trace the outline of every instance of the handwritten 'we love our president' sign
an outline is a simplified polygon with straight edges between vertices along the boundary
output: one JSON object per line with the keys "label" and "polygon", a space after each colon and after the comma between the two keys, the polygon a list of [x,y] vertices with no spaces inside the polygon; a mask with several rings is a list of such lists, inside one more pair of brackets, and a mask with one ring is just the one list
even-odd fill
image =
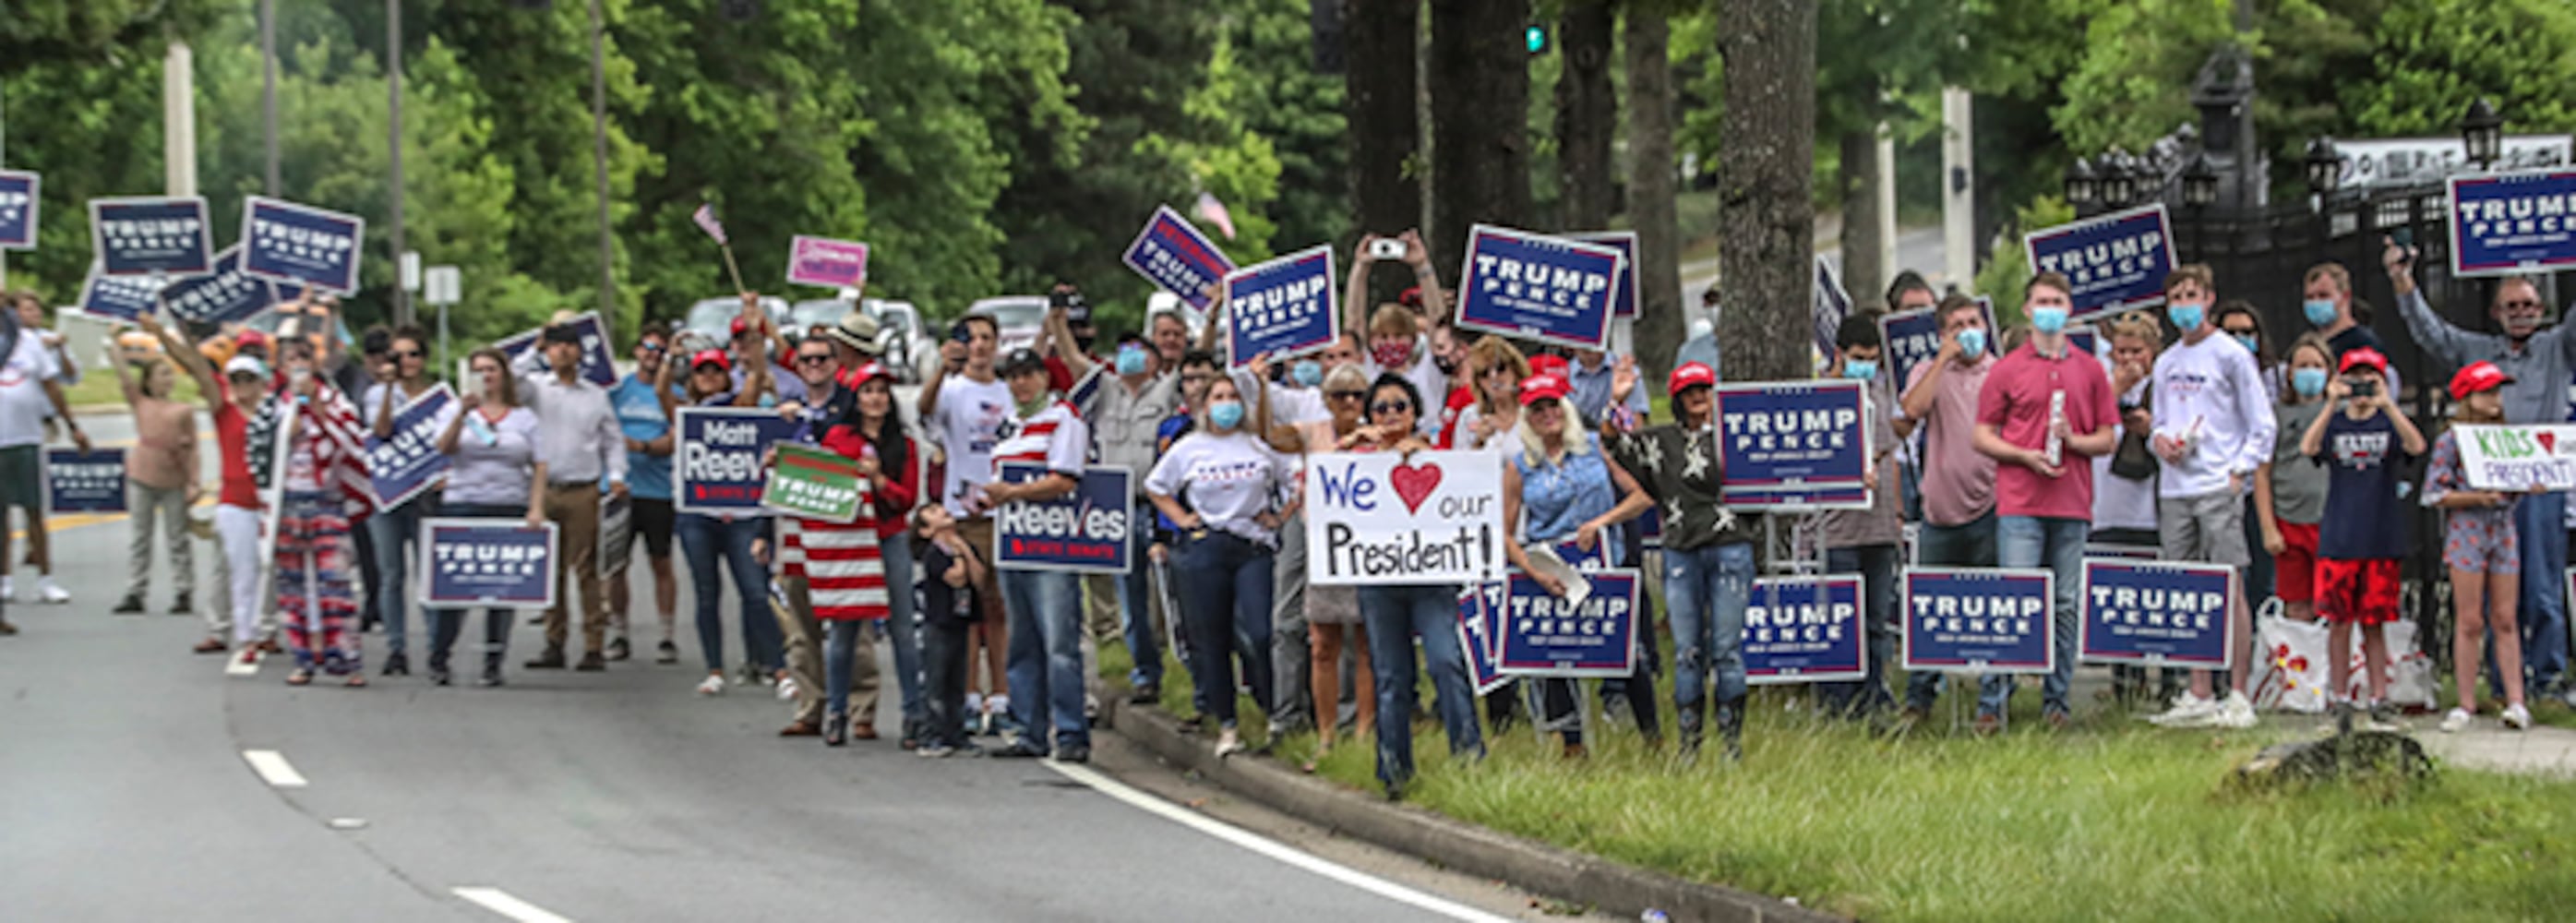
{"label": "handwritten 'we love our president' sign", "polygon": [[1511,539],[1501,518],[1501,459],[1493,454],[1465,452],[1417,452],[1408,459],[1393,453],[1323,454],[1310,457],[1305,474],[1309,582],[1316,585],[1455,584],[1499,580],[1506,569],[1505,543]]}

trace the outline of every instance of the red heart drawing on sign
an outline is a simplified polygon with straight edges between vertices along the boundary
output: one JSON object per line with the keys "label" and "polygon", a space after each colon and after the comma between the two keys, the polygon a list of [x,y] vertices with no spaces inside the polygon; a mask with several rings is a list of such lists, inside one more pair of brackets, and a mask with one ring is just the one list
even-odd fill
{"label": "red heart drawing on sign", "polygon": [[2555,436],[2554,432],[2547,430],[2541,430],[2534,433],[2535,440],[2540,443],[2546,454],[2554,454],[2554,448]]}
{"label": "red heart drawing on sign", "polygon": [[1426,464],[1416,467],[1399,466],[1390,471],[1389,480],[1394,490],[1407,506],[1409,511],[1418,514],[1420,505],[1430,496],[1442,479],[1442,471],[1437,464]]}

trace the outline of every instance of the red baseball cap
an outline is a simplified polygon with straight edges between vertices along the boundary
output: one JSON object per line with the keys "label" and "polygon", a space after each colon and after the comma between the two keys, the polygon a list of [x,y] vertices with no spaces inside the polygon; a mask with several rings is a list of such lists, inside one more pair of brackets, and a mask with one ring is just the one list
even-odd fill
{"label": "red baseball cap", "polygon": [[246,328],[237,333],[234,337],[236,348],[257,347],[264,347],[268,345],[270,339],[259,330]]}
{"label": "red baseball cap", "polygon": [[1701,363],[1691,362],[1674,369],[1668,379],[1668,394],[1677,395],[1689,387],[1713,386],[1716,382],[1716,374],[1710,367]]}
{"label": "red baseball cap", "polygon": [[747,318],[743,316],[737,316],[730,322],[730,331],[731,335],[738,337],[747,332],[748,328]]}
{"label": "red baseball cap", "polygon": [[2367,366],[2384,374],[2387,367],[2386,357],[2376,350],[2368,347],[2360,347],[2349,351],[2344,354],[2338,367],[2338,374],[2349,372],[2357,366]]}
{"label": "red baseball cap", "polygon": [[1529,358],[1528,363],[1534,375],[1544,374],[1565,375],[1569,367],[1568,361],[1564,357],[1552,354],[1542,354]]}
{"label": "red baseball cap", "polygon": [[2449,387],[2450,394],[2456,400],[2463,400],[2469,395],[2498,387],[2515,380],[2491,362],[2481,361],[2460,369],[2451,380]]}
{"label": "red baseball cap", "polygon": [[1419,286],[1405,288],[1399,295],[1399,303],[1409,308],[1418,308],[1423,306],[1423,296]]}
{"label": "red baseball cap", "polygon": [[840,374],[839,379],[840,386],[854,389],[872,380],[891,377],[883,365],[875,362],[869,362]]}
{"label": "red baseball cap", "polygon": [[1522,405],[1527,406],[1544,399],[1564,398],[1569,392],[1569,386],[1565,379],[1553,373],[1537,373],[1523,380],[1520,384],[1520,401]]}
{"label": "red baseball cap", "polygon": [[726,353],[719,349],[704,349],[692,355],[689,367],[693,370],[702,365],[712,364],[724,370],[730,371],[730,361]]}

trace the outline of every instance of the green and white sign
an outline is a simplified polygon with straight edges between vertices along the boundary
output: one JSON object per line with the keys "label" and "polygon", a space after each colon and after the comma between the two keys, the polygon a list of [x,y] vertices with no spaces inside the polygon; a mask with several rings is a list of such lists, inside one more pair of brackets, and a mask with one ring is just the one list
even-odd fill
{"label": "green and white sign", "polygon": [[2556,491],[2576,488],[2576,426],[2557,424],[2549,425],[2491,426],[2462,426],[2455,428],[2463,472],[2471,488],[2516,493],[2537,489]]}
{"label": "green and white sign", "polygon": [[864,495],[860,485],[857,463],[837,454],[802,445],[778,442],[776,459],[763,489],[762,506],[766,509],[811,519],[847,524],[857,518]]}

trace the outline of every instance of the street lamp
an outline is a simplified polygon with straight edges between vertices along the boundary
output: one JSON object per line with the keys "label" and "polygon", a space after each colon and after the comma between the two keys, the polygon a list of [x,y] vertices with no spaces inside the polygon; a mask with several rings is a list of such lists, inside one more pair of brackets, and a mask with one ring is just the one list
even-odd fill
{"label": "street lamp", "polygon": [[2463,117],[2460,128],[2468,159],[2482,170],[2491,168],[2500,158],[2502,120],[2485,98],[2479,98],[2473,102]]}
{"label": "street lamp", "polygon": [[2099,190],[2098,174],[2088,159],[2077,157],[2065,172],[2064,187],[2068,203],[2080,209],[2098,202]]}
{"label": "street lamp", "polygon": [[2214,165],[2205,152],[2196,155],[2182,174],[2182,196],[2186,205],[2195,208],[2203,208],[2217,202],[2219,179]]}
{"label": "street lamp", "polygon": [[2133,159],[2125,152],[2116,148],[2102,157],[2103,197],[2106,203],[2115,208],[2127,206],[2134,201],[2137,177]]}
{"label": "street lamp", "polygon": [[2305,158],[2306,177],[2312,193],[2321,196],[2332,195],[2339,186],[2343,170],[2342,160],[2331,138],[2322,135],[2313,139],[2307,147]]}

